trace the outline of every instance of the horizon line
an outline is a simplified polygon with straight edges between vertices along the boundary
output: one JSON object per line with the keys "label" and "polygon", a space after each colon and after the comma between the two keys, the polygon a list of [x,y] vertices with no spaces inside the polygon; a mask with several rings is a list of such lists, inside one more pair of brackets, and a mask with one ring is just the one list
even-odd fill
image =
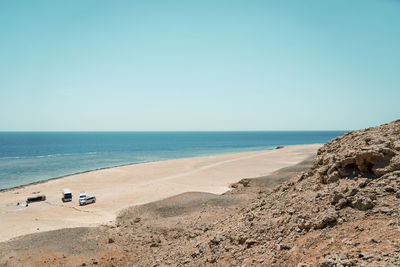
{"label": "horizon line", "polygon": [[342,129],[338,129],[320,130],[312,129],[310,130],[58,130],[41,130],[37,131],[27,130],[18,130],[6,131],[0,130],[0,133],[164,133],[162,132],[169,133],[167,132],[174,133],[189,133],[194,132],[192,133],[199,132],[303,132],[318,131],[322,132],[337,131],[342,131],[346,132],[354,130]]}

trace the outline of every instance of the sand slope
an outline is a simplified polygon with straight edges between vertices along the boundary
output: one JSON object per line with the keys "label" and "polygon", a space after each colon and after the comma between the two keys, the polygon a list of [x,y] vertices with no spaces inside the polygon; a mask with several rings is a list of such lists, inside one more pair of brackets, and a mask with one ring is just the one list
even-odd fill
{"label": "sand slope", "polygon": [[[320,145],[304,145],[288,146],[283,149],[240,153],[162,161],[124,166],[85,173],[2,192],[0,192],[0,242],[21,235],[57,229],[84,226],[92,226],[113,221],[121,210],[130,206],[155,201],[186,192],[197,191],[219,194],[228,190],[230,184],[244,178],[265,176],[277,170],[300,162],[316,152]],[[96,204],[80,207],[76,201],[80,191],[85,191],[90,195],[94,195],[98,198]],[[17,202],[25,202],[26,198],[36,194],[45,194],[47,198],[45,202],[33,203],[28,208],[16,206]],[[67,203],[61,203],[61,192],[62,188],[70,188],[74,196],[74,201]]]}

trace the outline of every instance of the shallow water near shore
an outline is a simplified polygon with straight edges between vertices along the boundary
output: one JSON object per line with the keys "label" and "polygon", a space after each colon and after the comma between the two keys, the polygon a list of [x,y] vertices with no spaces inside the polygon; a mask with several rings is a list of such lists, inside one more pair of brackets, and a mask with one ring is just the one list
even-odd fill
{"label": "shallow water near shore", "polygon": [[279,145],[324,143],[333,138],[344,133],[344,131],[262,131],[258,132],[0,132],[0,189],[6,189],[26,184],[86,171],[128,164],[217,154],[272,149]]}

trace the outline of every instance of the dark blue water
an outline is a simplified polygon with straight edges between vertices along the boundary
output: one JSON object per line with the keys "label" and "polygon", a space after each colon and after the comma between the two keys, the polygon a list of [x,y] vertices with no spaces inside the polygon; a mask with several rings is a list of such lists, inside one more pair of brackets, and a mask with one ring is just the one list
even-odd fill
{"label": "dark blue water", "polygon": [[0,189],[8,188],[61,176],[90,170],[127,164],[215,154],[272,149],[279,145],[323,143],[345,132],[343,131],[272,131],[270,132],[0,132]]}

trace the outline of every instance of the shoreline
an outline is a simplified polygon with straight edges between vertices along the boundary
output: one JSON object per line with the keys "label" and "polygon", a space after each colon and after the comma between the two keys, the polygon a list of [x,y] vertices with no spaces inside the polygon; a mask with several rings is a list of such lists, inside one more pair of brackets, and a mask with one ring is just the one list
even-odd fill
{"label": "shoreline", "polygon": [[[24,188],[24,187],[39,184],[45,183],[54,180],[61,179],[76,175],[83,174],[96,171],[109,169],[127,166],[141,164],[166,161],[170,160],[185,159],[212,156],[233,154],[250,152],[265,151],[274,150],[283,148],[287,146],[293,146],[291,145],[278,145],[273,148],[269,149],[242,151],[240,152],[222,153],[202,155],[190,157],[178,157],[178,158],[158,160],[148,161],[129,163],[119,165],[115,165],[107,167],[101,167],[99,168],[82,171],[77,172],[60,176],[49,178],[42,180],[38,181],[11,187],[9,188],[0,189],[0,193],[17,189]],[[309,144],[298,144],[301,145],[307,145]],[[315,144],[311,144],[309,145],[314,145]],[[318,144],[320,143],[315,143]]]}
{"label": "shoreline", "polygon": [[[312,144],[310,145],[302,145],[286,146],[281,149],[266,150],[167,160],[133,164],[117,167],[106,168],[30,184],[0,192],[0,216],[3,226],[0,232],[0,242],[6,241],[19,236],[35,233],[65,228],[86,227],[96,226],[113,222],[120,212],[126,208],[156,201],[187,192],[205,192],[215,194],[221,194],[230,190],[230,185],[243,179],[264,176],[284,167],[293,165],[316,153],[321,144]],[[78,206],[76,199],[82,189],[88,193],[96,196],[97,203],[85,206]],[[39,193],[47,196],[45,202],[30,203],[28,207],[15,206],[17,202],[23,203],[25,198]],[[70,188],[74,198],[72,202],[61,203],[61,192],[62,188]]]}

